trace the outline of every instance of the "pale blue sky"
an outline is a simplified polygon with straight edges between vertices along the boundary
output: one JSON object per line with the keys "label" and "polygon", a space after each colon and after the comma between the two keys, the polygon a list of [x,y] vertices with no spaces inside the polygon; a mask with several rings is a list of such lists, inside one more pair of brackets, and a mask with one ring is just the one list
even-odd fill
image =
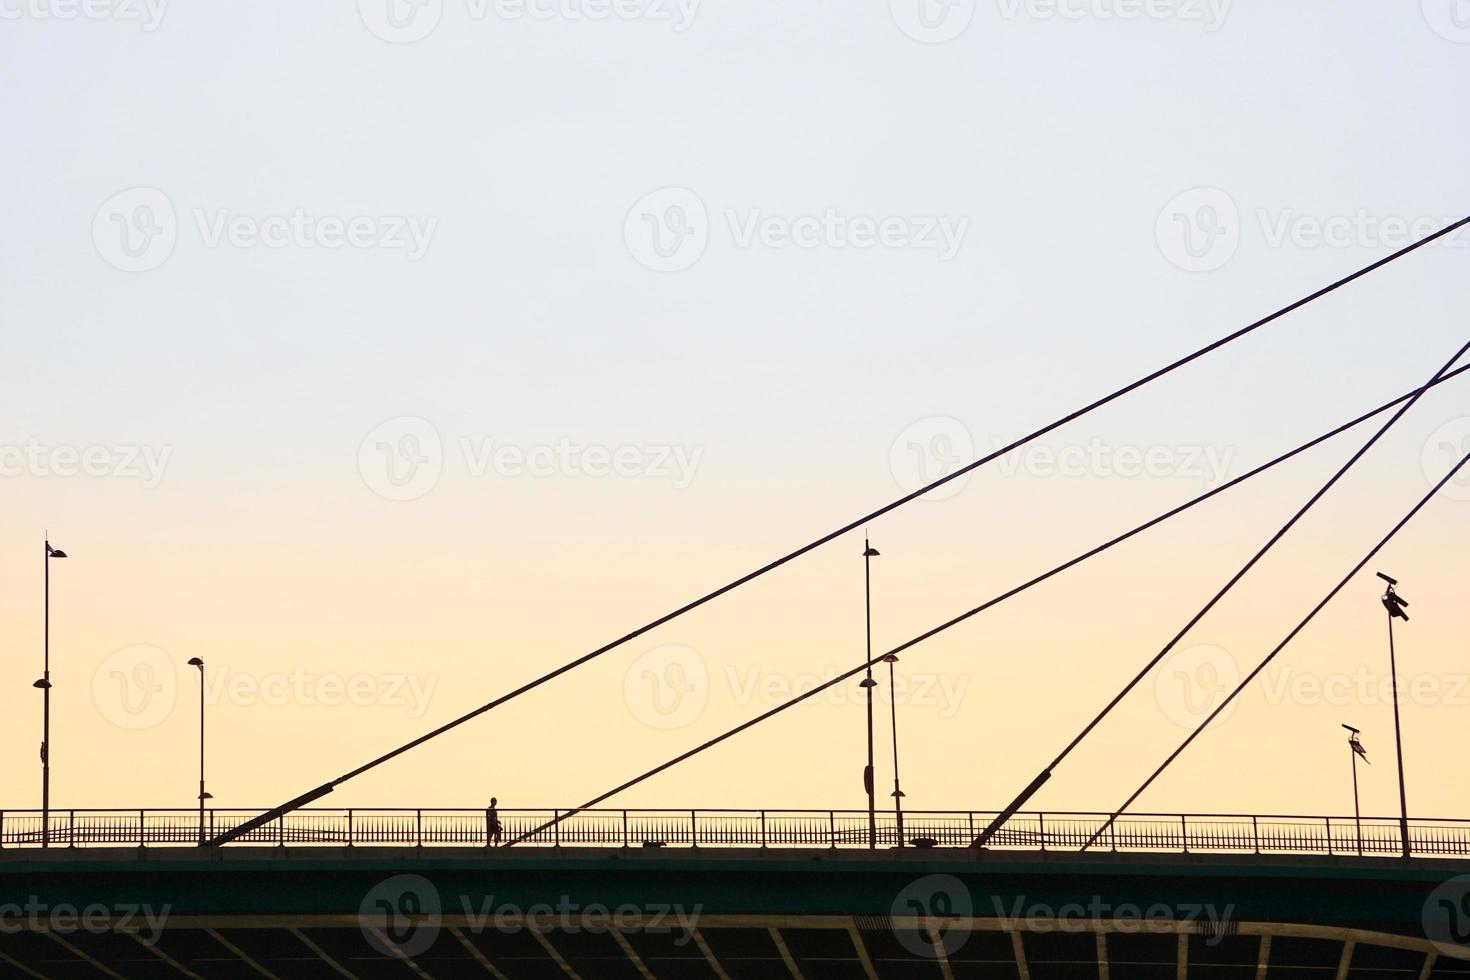
{"label": "pale blue sky", "polygon": [[[75,637],[79,692],[112,648],[148,641],[181,659],[220,630],[260,629],[241,648],[273,641],[260,624],[284,612],[252,595],[251,574],[295,596],[314,578],[372,577],[399,607],[325,598],[313,644],[329,647],[348,617],[357,636],[382,636],[387,663],[421,632],[529,636],[543,623],[517,607],[563,590],[606,614],[558,621],[551,636],[492,675],[465,673],[484,658],[414,651],[455,697],[393,729],[310,714],[260,725],[344,730],[341,752],[299,753],[299,775],[252,778],[249,803],[269,803],[427,726],[895,495],[889,455],[900,434],[933,415],[956,418],[979,449],[1010,438],[1404,244],[1407,225],[1470,213],[1463,104],[1470,54],[1470,12],[1460,0],[1249,2],[1070,0],[1059,9],[1040,0],[925,1],[930,22],[959,35],[930,44],[907,2],[626,4],[636,17],[513,16],[520,7],[455,0],[396,11],[429,34],[400,44],[382,16],[389,1],[169,3],[152,29],[128,18],[145,5],[100,5],[118,17],[61,19],[57,0],[0,0],[5,233],[0,239],[0,445],[168,447],[168,468],[156,493],[123,476],[78,481],[35,472],[4,479],[0,621],[23,652],[3,683],[23,691],[38,628],[31,543],[44,526],[80,555],[106,544],[114,579],[74,585],[77,606],[138,609],[138,623]],[[1057,445],[1210,446],[1254,463],[1427,378],[1468,333],[1470,234],[1360,284],[1071,431]],[[1031,570],[1199,489],[1198,480],[1117,481],[1103,477],[1023,489],[976,481],[960,504],[901,523],[910,615],[889,631],[896,639]],[[1029,734],[1051,746],[1196,606],[1344,454],[1219,513],[1259,515],[1249,526],[1195,525],[1199,543],[1152,556],[1179,595],[1102,678]],[[1353,495],[1301,545],[1358,533],[1302,592],[1307,597],[1422,492],[1425,447],[1470,412],[1461,389],[1433,396],[1363,469]],[[659,479],[475,479],[457,440],[699,447],[699,473],[686,490]],[[409,506],[380,501],[358,469],[359,445],[378,424],[407,415],[430,420],[450,450],[438,488]],[[419,228],[423,255],[394,247],[209,244],[224,212],[251,229],[296,212],[327,223],[366,217],[373,241]],[[705,250],[678,271],[652,271],[638,230],[645,201],[698,203]],[[847,225],[893,218],[900,246],[741,244],[747,221],[770,218],[776,231],[831,213]],[[123,272],[116,222],[162,196],[172,210],[173,251]],[[926,803],[995,807],[1030,776],[1025,753],[992,784],[951,787],[935,761]],[[1424,529],[1445,588],[1464,577],[1464,503]],[[166,598],[217,574],[227,594],[194,631],[148,624],[176,614]],[[1334,782],[1280,782],[1281,809],[1342,809]],[[1202,223],[1216,214],[1235,247],[1182,253],[1174,215]],[[563,787],[527,774],[513,796],[551,805],[603,789],[591,774]],[[859,804],[848,770],[833,783],[782,782],[788,799]],[[1220,809],[1231,796],[1178,783],[1161,804]],[[687,730],[629,755],[613,775],[687,747]],[[1124,794],[1123,776],[1061,803],[1099,807]],[[964,230],[952,258],[923,246],[930,226]],[[1035,691],[1051,672],[1010,666],[1017,691]],[[65,789],[94,806],[108,794],[77,777]],[[935,759],[979,729],[932,735]],[[1314,230],[1352,226],[1344,244],[1312,244]],[[435,553],[452,554],[453,582],[435,580]],[[786,607],[735,620],[786,625]],[[9,714],[20,742],[34,726],[29,711]],[[1464,663],[1463,628],[1443,659]],[[240,769],[260,728],[233,749]],[[30,780],[30,753],[5,773]],[[964,716],[994,718],[989,699]]]}

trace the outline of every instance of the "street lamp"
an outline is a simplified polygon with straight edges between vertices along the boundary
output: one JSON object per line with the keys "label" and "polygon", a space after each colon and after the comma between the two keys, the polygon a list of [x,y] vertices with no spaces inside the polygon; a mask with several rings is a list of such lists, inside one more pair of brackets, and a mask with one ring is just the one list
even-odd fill
{"label": "street lamp", "polygon": [[896,688],[894,676],[894,666],[899,658],[894,654],[888,654],[883,659],[889,665],[890,683],[890,697],[894,771],[894,789],[893,793],[898,841],[899,848],[905,847],[903,824],[902,801],[905,794],[901,791],[899,773],[898,733],[896,719]]}
{"label": "street lamp", "polygon": [[33,685],[43,691],[43,737],[40,752],[43,770],[42,787],[42,848],[49,848],[49,708],[51,687],[49,669],[49,566],[51,558],[64,559],[68,557],[65,551],[51,547],[47,538],[44,545],[44,577],[43,658],[43,677]]}
{"label": "street lamp", "polygon": [[1410,618],[1404,610],[1410,604],[1396,593],[1397,580],[1381,572],[1376,574],[1388,584],[1381,601],[1387,612],[1388,620],[1391,685],[1393,699],[1396,747],[1401,808],[1400,826],[1403,858],[1407,859],[1410,855],[1410,848],[1399,705],[1397,693],[1396,662],[1394,643],[1394,619],[1402,619],[1407,622]]}
{"label": "street lamp", "polygon": [[198,668],[200,680],[199,768],[198,819],[198,831],[199,843],[202,847],[206,839],[205,830],[205,801],[213,797],[205,791],[205,693],[204,662],[202,658],[194,657],[188,660],[186,664]]}
{"label": "street lamp", "polygon": [[864,772],[864,784],[868,799],[869,821],[869,849],[876,848],[877,827],[876,814],[874,752],[874,719],[873,688],[877,685],[872,675],[871,581],[870,572],[871,558],[879,556],[879,552],[872,547],[865,535],[864,566],[865,586],[866,646],[866,675],[860,686],[866,690],[867,714],[867,762]]}
{"label": "street lamp", "polygon": [[1358,758],[1362,758],[1364,763],[1371,765],[1366,755],[1366,751],[1359,739],[1360,730],[1344,723],[1341,727],[1350,732],[1348,741],[1351,756],[1357,854],[1361,857],[1363,853],[1357,773],[1356,767]]}

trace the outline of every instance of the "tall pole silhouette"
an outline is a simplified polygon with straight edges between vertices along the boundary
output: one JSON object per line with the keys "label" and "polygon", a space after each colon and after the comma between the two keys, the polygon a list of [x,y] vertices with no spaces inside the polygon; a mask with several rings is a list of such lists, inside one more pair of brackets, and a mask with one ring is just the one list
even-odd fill
{"label": "tall pole silhouette", "polygon": [[1382,602],[1387,612],[1392,696],[1393,700],[1396,748],[1401,814],[1400,821],[1402,856],[1406,859],[1410,857],[1410,846],[1400,719],[1400,710],[1397,692],[1396,659],[1394,637],[1394,620],[1398,618],[1408,621],[1409,617],[1404,609],[1410,604],[1396,593],[1397,580],[1380,572],[1378,576],[1388,583]]}
{"label": "tall pole silhouette", "polygon": [[867,729],[867,762],[864,772],[864,784],[868,799],[869,823],[869,848],[875,850],[877,837],[874,741],[874,711],[873,690],[876,685],[872,672],[871,581],[870,569],[872,557],[879,556],[879,552],[872,547],[865,535],[864,566],[866,637],[866,675],[860,686],[866,689]]}
{"label": "tall pole silhouette", "polygon": [[1362,856],[1363,852],[1357,770],[1357,760],[1361,756],[1364,762],[1369,764],[1366,756],[1366,752],[1359,739],[1360,730],[1343,723],[1342,727],[1350,732],[1348,742],[1350,749],[1355,821],[1355,830],[1356,848],[1358,856]]}
{"label": "tall pole silhouette", "polygon": [[903,823],[902,800],[904,796],[900,786],[898,736],[896,716],[896,690],[894,666],[898,661],[897,655],[889,653],[883,660],[889,665],[890,685],[890,697],[894,775],[894,790],[892,794],[894,801],[894,807],[898,844],[900,848],[905,846]]}
{"label": "tall pole silhouette", "polygon": [[205,827],[205,802],[213,797],[205,789],[205,691],[204,662],[202,658],[193,657],[186,663],[198,669],[200,682],[199,721],[199,780],[198,803],[198,839],[201,846],[206,842]]}
{"label": "tall pole silhouette", "polygon": [[42,766],[42,848],[49,848],[49,806],[50,744],[49,733],[51,684],[49,666],[49,566],[51,558],[64,559],[68,557],[66,553],[49,545],[49,533],[44,543],[43,602],[43,676],[33,685],[43,691],[43,736],[40,751]]}

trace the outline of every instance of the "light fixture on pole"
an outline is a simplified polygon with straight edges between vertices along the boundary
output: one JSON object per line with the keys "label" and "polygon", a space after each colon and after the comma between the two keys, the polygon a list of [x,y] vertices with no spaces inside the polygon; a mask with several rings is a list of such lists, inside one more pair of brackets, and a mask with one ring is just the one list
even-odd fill
{"label": "light fixture on pole", "polygon": [[1393,700],[1396,748],[1401,809],[1400,825],[1402,849],[1402,855],[1406,860],[1410,855],[1410,847],[1399,705],[1397,693],[1396,660],[1394,641],[1394,619],[1402,619],[1407,622],[1410,618],[1404,610],[1410,604],[1396,593],[1397,580],[1381,572],[1376,574],[1388,584],[1381,601],[1387,612],[1388,622],[1391,686]]}
{"label": "light fixture on pole", "polygon": [[65,552],[49,545],[49,532],[44,543],[44,556],[43,673],[42,678],[33,685],[43,691],[43,736],[40,753],[43,770],[42,779],[42,848],[49,848],[49,771],[50,749],[49,730],[51,682],[49,668],[49,566],[51,558],[64,559],[68,557]]}
{"label": "light fixture on pole", "polygon": [[205,828],[205,801],[213,798],[205,789],[205,691],[204,662],[202,658],[195,657],[188,659],[187,664],[198,668],[200,681],[199,748],[198,833],[199,843],[202,847],[206,839]]}
{"label": "light fixture on pole", "polygon": [[868,799],[869,821],[869,849],[876,848],[877,831],[874,760],[874,719],[873,688],[877,685],[872,675],[871,580],[870,572],[871,558],[879,556],[880,552],[873,548],[865,535],[864,566],[866,637],[866,675],[860,686],[866,690],[867,718],[867,762],[864,772],[864,786]]}
{"label": "light fixture on pole", "polygon": [[890,685],[890,698],[894,772],[894,789],[893,793],[898,844],[900,848],[905,846],[903,822],[902,800],[905,794],[900,790],[898,736],[896,717],[896,703],[897,697],[894,672],[894,665],[899,661],[897,655],[890,653],[882,659],[889,665]]}
{"label": "light fixture on pole", "polygon": [[1361,757],[1364,763],[1371,765],[1366,755],[1366,751],[1359,739],[1360,730],[1344,723],[1341,727],[1350,732],[1348,743],[1350,747],[1355,821],[1356,847],[1358,855],[1362,857],[1363,851],[1357,774],[1357,760]]}

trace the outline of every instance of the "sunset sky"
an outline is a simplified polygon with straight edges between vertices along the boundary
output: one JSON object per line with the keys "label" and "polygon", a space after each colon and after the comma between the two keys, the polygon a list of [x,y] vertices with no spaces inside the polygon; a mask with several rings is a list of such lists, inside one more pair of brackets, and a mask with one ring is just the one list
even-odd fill
{"label": "sunset sky", "polygon": [[[1462,101],[1470,35],[1451,2],[1246,3],[994,0],[781,4],[475,2],[173,5],[158,1],[67,18],[43,2],[5,7],[0,70],[8,84],[0,271],[0,665],[3,809],[39,807],[43,535],[71,556],[52,565],[53,807],[191,807],[196,791],[199,679],[187,659],[205,658],[209,788],[220,808],[265,808],[297,795],[1081,405],[1469,213]],[[1425,381],[1470,335],[1470,232],[1418,253],[872,525],[874,645],[885,649]],[[907,808],[994,810],[1004,805],[1373,431],[1368,424],[903,655],[898,713]],[[855,532],[338,790],[330,806],[573,806],[862,659],[863,535]],[[1417,816],[1470,817],[1461,764],[1470,726],[1470,476],[1436,499],[1134,808],[1172,812],[1351,813],[1345,722],[1364,731],[1363,810],[1397,813],[1381,569],[1400,578],[1414,618],[1397,632],[1409,805]],[[1432,391],[1065,764],[1034,807],[1112,809],[1470,446],[1470,377]],[[863,808],[864,713],[854,681],[618,798],[638,807]],[[880,700],[878,787],[885,807],[891,774],[887,701]]]}

